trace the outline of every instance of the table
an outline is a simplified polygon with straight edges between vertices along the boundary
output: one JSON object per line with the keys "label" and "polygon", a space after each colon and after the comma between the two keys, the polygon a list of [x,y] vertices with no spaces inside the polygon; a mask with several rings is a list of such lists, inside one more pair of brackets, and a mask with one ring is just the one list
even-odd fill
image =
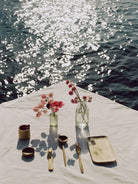
{"label": "table", "polygon": [[[89,126],[87,130],[79,130],[75,128],[75,111],[76,105],[70,102],[71,98],[68,94],[69,90],[64,80],[61,82],[12,101],[0,104],[0,174],[0,184],[22,184],[26,183],[31,184],[42,184],[46,183],[53,184],[57,183],[72,184],[93,184],[134,184],[138,183],[138,112],[125,106],[124,106],[97,94],[85,90],[78,87],[77,88],[81,96],[84,95],[92,95],[93,101],[88,104],[89,110]],[[97,136],[100,135],[105,135],[109,138],[115,152],[117,160],[115,164],[99,165],[93,163],[87,146],[86,137],[91,136]],[[49,116],[44,114],[39,118],[35,117],[35,113],[32,109],[40,100],[41,94],[53,92],[55,100],[62,100],[65,105],[58,113],[58,128],[50,128],[49,123]],[[31,130],[31,137],[29,141],[22,142],[18,138],[18,127],[23,124],[30,124]],[[58,145],[57,138],[60,133],[69,137],[65,150],[67,159],[67,167],[64,166],[62,151]],[[82,149],[81,156],[84,169],[84,173],[82,174],[79,167],[78,157],[76,153],[74,144],[77,140],[82,141],[81,147]],[[26,159],[22,157],[22,149],[27,146],[31,146],[35,148],[35,155],[34,159]],[[47,151],[49,147],[53,147],[54,167],[54,171],[49,173],[48,168]]]}

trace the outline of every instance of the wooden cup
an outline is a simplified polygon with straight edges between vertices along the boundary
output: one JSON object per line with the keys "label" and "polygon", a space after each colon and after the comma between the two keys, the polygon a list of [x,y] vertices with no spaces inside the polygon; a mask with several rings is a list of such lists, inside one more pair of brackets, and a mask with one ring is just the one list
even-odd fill
{"label": "wooden cup", "polygon": [[23,125],[19,126],[19,131],[18,129],[19,133],[19,139],[22,140],[26,140],[30,139],[30,125]]}

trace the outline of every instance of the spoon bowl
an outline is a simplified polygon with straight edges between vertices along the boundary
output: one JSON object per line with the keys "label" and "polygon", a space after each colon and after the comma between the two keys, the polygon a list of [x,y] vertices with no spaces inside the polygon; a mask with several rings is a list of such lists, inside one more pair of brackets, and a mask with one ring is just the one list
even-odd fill
{"label": "spoon bowl", "polygon": [[59,143],[61,146],[65,145],[68,140],[68,137],[64,135],[60,135],[58,138]]}

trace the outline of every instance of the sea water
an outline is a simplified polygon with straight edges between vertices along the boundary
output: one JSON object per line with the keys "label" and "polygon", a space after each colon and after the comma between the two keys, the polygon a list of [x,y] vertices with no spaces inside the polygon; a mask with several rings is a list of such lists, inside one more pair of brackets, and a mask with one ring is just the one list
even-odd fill
{"label": "sea water", "polygon": [[99,94],[132,108],[138,110],[138,100],[137,96],[138,88],[138,74],[137,70],[138,66],[138,0],[48,0],[1,0],[0,3],[0,103],[14,99],[63,80],[70,80],[83,88]]}

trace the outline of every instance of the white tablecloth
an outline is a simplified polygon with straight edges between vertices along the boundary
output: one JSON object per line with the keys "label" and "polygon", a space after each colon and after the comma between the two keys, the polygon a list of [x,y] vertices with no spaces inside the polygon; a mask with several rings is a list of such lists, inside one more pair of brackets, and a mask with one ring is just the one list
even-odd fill
{"label": "white tablecloth", "polygon": [[[89,118],[89,129],[86,131],[76,131],[74,117],[75,119],[75,111],[76,105],[70,102],[71,96],[68,95],[69,90],[64,81],[57,84],[38,91],[18,99],[4,103],[0,105],[0,184],[44,184],[48,183],[53,184],[57,183],[70,184],[102,184],[138,184],[138,112],[108,99],[97,94],[78,88],[80,95],[92,95],[93,101],[88,104],[90,113]],[[117,164],[103,165],[97,165],[92,162],[84,137],[93,136],[98,136],[100,135],[105,135],[109,138],[115,152],[117,160]],[[39,103],[41,94],[53,92],[55,100],[62,100],[65,105],[58,113],[58,128],[54,130],[49,127],[49,116],[43,114],[40,118],[36,118],[33,110],[33,107]],[[18,127],[23,124],[30,124],[31,130],[31,139],[23,143],[18,140]],[[62,151],[58,145],[56,135],[63,134],[69,138],[67,145],[65,149],[67,160],[67,167],[64,166]],[[84,174],[80,173],[78,158],[74,146],[76,139],[81,141],[82,151],[81,156],[84,169]],[[22,159],[22,149],[27,146],[33,146],[35,149],[35,157],[31,160]],[[48,169],[47,152],[49,147],[53,147],[54,165],[54,171],[49,173]]]}

